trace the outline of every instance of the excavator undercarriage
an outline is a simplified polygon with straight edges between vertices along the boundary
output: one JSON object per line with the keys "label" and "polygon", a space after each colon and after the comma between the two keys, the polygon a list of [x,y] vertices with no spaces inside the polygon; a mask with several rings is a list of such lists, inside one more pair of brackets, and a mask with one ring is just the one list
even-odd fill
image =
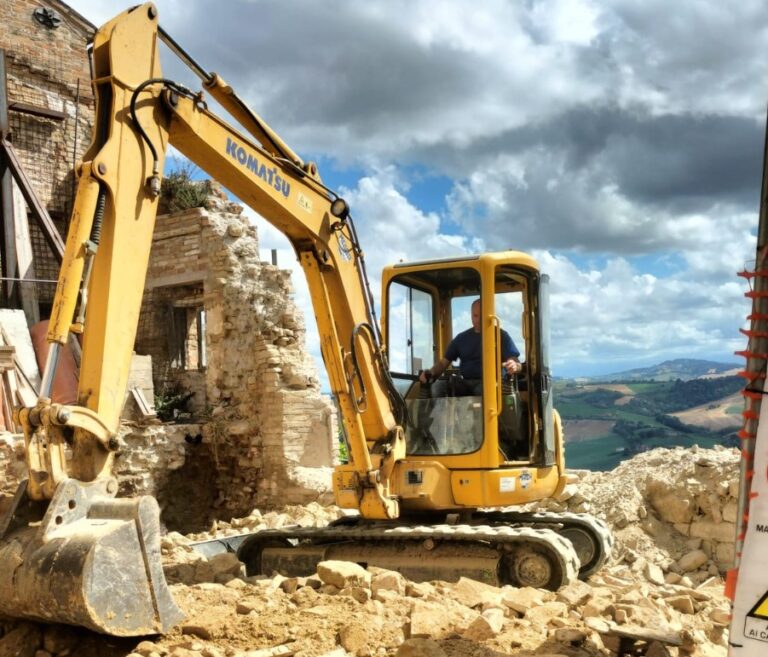
{"label": "excavator undercarriage", "polygon": [[578,578],[585,579],[601,567],[610,555],[613,538],[603,521],[584,515],[563,513],[489,511],[449,516],[443,524],[404,521],[372,522],[357,516],[344,516],[327,527],[311,528],[289,527],[194,543],[196,551],[208,556],[227,551],[235,552],[246,567],[248,575],[279,573],[288,576],[305,576],[315,573],[318,562],[330,559],[344,560],[398,571],[413,581],[454,581],[463,576],[496,585],[526,586],[556,590]]}

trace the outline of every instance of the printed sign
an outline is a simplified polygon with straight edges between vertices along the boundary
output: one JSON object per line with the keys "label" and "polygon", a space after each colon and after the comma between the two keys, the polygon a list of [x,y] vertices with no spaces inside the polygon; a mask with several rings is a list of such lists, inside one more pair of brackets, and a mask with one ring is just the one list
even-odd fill
{"label": "printed sign", "polygon": [[500,492],[504,493],[509,492],[514,492],[516,485],[516,477],[501,477],[499,481]]}
{"label": "printed sign", "polygon": [[754,607],[749,611],[745,620],[745,627],[744,631],[745,637],[762,641],[768,642],[768,592],[766,592]]}

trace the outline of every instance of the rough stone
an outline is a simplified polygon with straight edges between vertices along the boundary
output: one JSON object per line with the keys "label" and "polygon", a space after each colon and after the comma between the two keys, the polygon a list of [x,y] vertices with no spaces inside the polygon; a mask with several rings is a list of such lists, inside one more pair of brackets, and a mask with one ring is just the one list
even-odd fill
{"label": "rough stone", "polygon": [[405,641],[398,649],[395,657],[446,657],[445,651],[441,648],[439,644],[429,639],[413,638]]}
{"label": "rough stone", "polygon": [[501,591],[496,587],[473,580],[462,576],[452,589],[452,594],[455,599],[462,604],[471,608],[480,606],[484,604],[500,604],[501,600]]}
{"label": "rough stone", "polygon": [[350,587],[370,587],[371,575],[367,571],[356,563],[341,561],[328,560],[319,563],[317,567],[317,574],[326,585],[334,586],[339,590]]}
{"label": "rough stone", "polygon": [[407,580],[403,575],[394,571],[383,571],[373,575],[371,579],[371,590],[374,596],[381,591],[390,591],[402,596],[406,594]]}
{"label": "rough stone", "polygon": [[701,550],[692,550],[679,559],[677,563],[678,566],[682,572],[691,572],[703,566],[708,560],[707,554]]}
{"label": "rough stone", "polygon": [[225,552],[211,557],[208,561],[212,569],[214,578],[220,575],[228,575],[237,576],[245,574],[245,567],[239,560],[235,553]]}
{"label": "rough stone", "polygon": [[502,596],[502,603],[522,615],[525,615],[528,610],[542,604],[546,595],[540,590],[529,587],[519,588],[510,588],[504,590]]}
{"label": "rough stone", "polygon": [[0,657],[34,657],[35,653],[41,646],[43,637],[39,626],[27,623],[23,623],[0,638]]}
{"label": "rough stone", "polygon": [[369,644],[370,628],[369,624],[363,623],[358,621],[354,621],[340,628],[339,635],[341,645],[348,651],[354,653]]}
{"label": "rough stone", "polygon": [[440,603],[415,600],[410,615],[410,636],[413,638],[440,638],[454,629],[454,625],[453,618],[446,606]]}
{"label": "rough stone", "polygon": [[492,608],[485,611],[473,621],[463,633],[463,637],[469,640],[476,641],[484,641],[498,635],[502,630],[505,621],[504,612],[500,609],[496,608]]}

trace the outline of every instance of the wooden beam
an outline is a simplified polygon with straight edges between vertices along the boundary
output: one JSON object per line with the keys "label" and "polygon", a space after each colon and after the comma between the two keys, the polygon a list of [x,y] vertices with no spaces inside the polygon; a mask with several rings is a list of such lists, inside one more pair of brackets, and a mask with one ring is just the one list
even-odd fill
{"label": "wooden beam", "polygon": [[27,209],[21,193],[18,186],[14,183],[13,190],[15,229],[15,245],[17,257],[19,279],[32,279],[27,282],[21,281],[18,286],[18,291],[27,320],[30,326],[40,322],[38,294],[36,283],[31,281],[35,278],[32,244],[29,229]]}
{"label": "wooden beam", "polygon": [[[6,301],[12,308],[17,306],[17,298],[15,281],[9,279],[16,278],[17,268],[15,245],[15,241],[12,170],[4,158],[0,156],[0,201],[2,205],[2,220],[3,228],[0,234],[2,238],[2,272],[6,278],[5,285],[5,295]],[[0,141],[4,141],[9,137],[10,129],[8,111],[8,101],[5,50],[0,50]]]}
{"label": "wooden beam", "polygon": [[14,177],[28,206],[36,219],[48,244],[60,263],[64,252],[64,242],[52,219],[34,191],[32,186],[23,169],[13,145],[6,139],[0,139],[0,159],[4,160]]}
{"label": "wooden beam", "polygon": [[47,108],[41,107],[19,102],[11,102],[8,106],[8,110],[39,117],[59,121],[61,121],[67,118],[67,114],[63,112]]}

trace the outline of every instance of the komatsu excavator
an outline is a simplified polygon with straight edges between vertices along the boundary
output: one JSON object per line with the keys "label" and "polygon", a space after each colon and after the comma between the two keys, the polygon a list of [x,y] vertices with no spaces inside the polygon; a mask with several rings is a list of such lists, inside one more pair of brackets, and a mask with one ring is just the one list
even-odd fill
{"label": "komatsu excavator", "polygon": [[[117,434],[153,233],[166,149],[171,144],[289,238],[307,277],[332,392],[337,398],[350,459],[333,474],[336,504],[360,513],[330,527],[259,532],[242,541],[239,553],[250,572],[311,569],[321,559],[333,558],[386,566],[420,579],[471,576],[492,582],[554,589],[597,570],[610,552],[611,538],[603,523],[586,515],[509,512],[503,508],[560,495],[566,484],[562,430],[553,402],[549,357],[547,280],[531,257],[514,251],[390,266],[384,271],[382,331],[375,318],[362,253],[346,202],[323,183],[314,164],[303,162],[216,74],[206,72],[159,26],[157,9],[150,3],[125,11],[96,32],[91,52],[96,118],[93,140],[79,167],[77,193],[49,327],[49,351],[37,405],[16,411],[25,436],[28,476],[0,524],[0,615],[79,625],[107,634],[129,636],[165,632],[182,619],[162,574],[159,549],[160,513],[154,498],[119,499],[111,465],[119,445]],[[469,326],[469,307],[475,298],[481,299],[482,395],[453,395],[455,372],[445,372],[439,385],[420,385],[418,373],[440,358],[455,331]],[[84,334],[77,405],[62,405],[50,401],[59,352],[71,333]],[[195,92],[161,75],[159,38],[200,77],[205,91]],[[512,381],[501,376],[501,323],[511,332],[523,356],[523,371]],[[208,110],[204,93],[216,100],[243,128],[236,129]]]}

